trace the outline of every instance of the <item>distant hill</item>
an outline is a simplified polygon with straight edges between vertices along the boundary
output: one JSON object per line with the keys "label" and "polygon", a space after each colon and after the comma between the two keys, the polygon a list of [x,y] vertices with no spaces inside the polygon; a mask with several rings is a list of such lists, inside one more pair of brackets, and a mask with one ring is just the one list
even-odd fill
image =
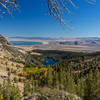
{"label": "distant hill", "polygon": [[100,45],[100,38],[94,37],[90,37],[86,38],[61,38],[63,39],[59,38],[57,42],[60,44],[67,45]]}

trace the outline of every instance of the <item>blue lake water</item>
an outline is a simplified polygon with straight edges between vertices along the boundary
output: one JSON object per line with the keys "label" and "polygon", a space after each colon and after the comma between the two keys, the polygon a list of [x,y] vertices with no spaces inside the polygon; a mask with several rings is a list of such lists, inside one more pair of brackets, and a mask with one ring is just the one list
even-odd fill
{"label": "blue lake water", "polygon": [[44,58],[44,60],[43,64],[46,66],[50,65],[53,66],[54,66],[58,63],[54,60],[49,58]]}
{"label": "blue lake water", "polygon": [[39,42],[29,41],[11,41],[9,42],[13,45],[41,45],[43,43]]}

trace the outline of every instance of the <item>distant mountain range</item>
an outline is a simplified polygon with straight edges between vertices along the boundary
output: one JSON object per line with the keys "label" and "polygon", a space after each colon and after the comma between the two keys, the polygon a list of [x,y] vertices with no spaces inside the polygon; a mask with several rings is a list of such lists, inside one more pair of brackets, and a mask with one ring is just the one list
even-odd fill
{"label": "distant mountain range", "polygon": [[91,37],[87,38],[63,38],[61,42],[61,40],[58,41],[59,44],[67,45],[65,44],[74,45],[100,45],[100,38],[94,37],[89,38]]}
{"label": "distant mountain range", "polygon": [[25,39],[65,39],[63,40],[70,39],[83,39],[81,40],[88,39],[100,39],[100,37],[28,37],[20,36],[16,36],[14,37],[9,37],[7,38],[12,38]]}
{"label": "distant mountain range", "polygon": [[41,40],[48,41],[51,43],[52,42],[62,45],[100,45],[100,38],[98,37],[88,37],[84,38],[86,37],[80,38],[66,37],[55,38],[47,37],[22,37],[18,36],[16,37],[10,37],[7,39],[14,39],[12,40],[17,39],[18,41],[18,39],[22,40],[20,39],[25,40],[34,40],[32,41],[36,40],[40,40],[43,41]]}
{"label": "distant mountain range", "polygon": [[34,39],[47,40],[54,40],[56,38],[44,37],[23,37],[17,36],[15,37],[9,37],[7,38],[11,38],[15,39],[13,38],[18,39]]}

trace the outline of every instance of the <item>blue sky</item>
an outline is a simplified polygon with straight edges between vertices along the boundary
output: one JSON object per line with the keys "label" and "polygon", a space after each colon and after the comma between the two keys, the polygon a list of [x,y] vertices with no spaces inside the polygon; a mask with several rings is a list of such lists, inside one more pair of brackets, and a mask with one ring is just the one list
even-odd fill
{"label": "blue sky", "polygon": [[[27,2],[28,0],[18,0],[21,12],[16,11],[16,12],[13,13],[13,17],[11,17],[8,15],[0,19],[0,33],[8,37],[16,36],[40,37],[100,37],[100,0],[97,0],[97,5],[95,6],[91,5],[91,6],[82,0],[77,0],[77,3],[78,9],[73,9],[72,7],[72,15],[66,16],[64,16],[64,19],[66,19],[66,21],[72,21],[71,27],[72,25],[73,29],[71,30],[66,29],[66,32],[61,25],[56,22],[56,19],[50,16],[49,17],[48,10],[47,6],[45,2],[47,0],[30,0]],[[44,3],[41,2],[44,1]],[[71,7],[70,8],[71,10]]]}

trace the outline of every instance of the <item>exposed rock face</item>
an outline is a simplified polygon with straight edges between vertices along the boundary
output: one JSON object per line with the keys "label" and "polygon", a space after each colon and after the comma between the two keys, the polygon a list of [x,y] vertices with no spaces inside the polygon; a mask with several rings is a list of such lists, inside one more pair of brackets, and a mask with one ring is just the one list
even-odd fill
{"label": "exposed rock face", "polygon": [[49,94],[36,94],[33,96],[23,98],[22,100],[83,100],[81,98],[76,95],[68,94],[67,95],[63,93],[62,94],[58,95],[60,94],[53,95]]}
{"label": "exposed rock face", "polygon": [[0,44],[3,45],[11,45],[7,40],[5,37],[0,34]]}
{"label": "exposed rock face", "polygon": [[10,53],[8,54],[12,55],[16,57],[21,57],[19,58],[23,57],[23,54],[18,50],[19,49],[15,47],[10,44],[10,42],[8,42],[8,41],[5,37],[0,34],[0,56],[8,56],[4,54],[7,53],[5,54]]}
{"label": "exposed rock face", "polygon": [[34,93],[32,95],[24,97],[22,100],[83,100],[78,96],[74,94],[70,93],[69,93],[66,91],[55,89],[52,88],[52,89],[44,87],[45,88],[41,88],[37,90],[39,91],[34,91]]}

